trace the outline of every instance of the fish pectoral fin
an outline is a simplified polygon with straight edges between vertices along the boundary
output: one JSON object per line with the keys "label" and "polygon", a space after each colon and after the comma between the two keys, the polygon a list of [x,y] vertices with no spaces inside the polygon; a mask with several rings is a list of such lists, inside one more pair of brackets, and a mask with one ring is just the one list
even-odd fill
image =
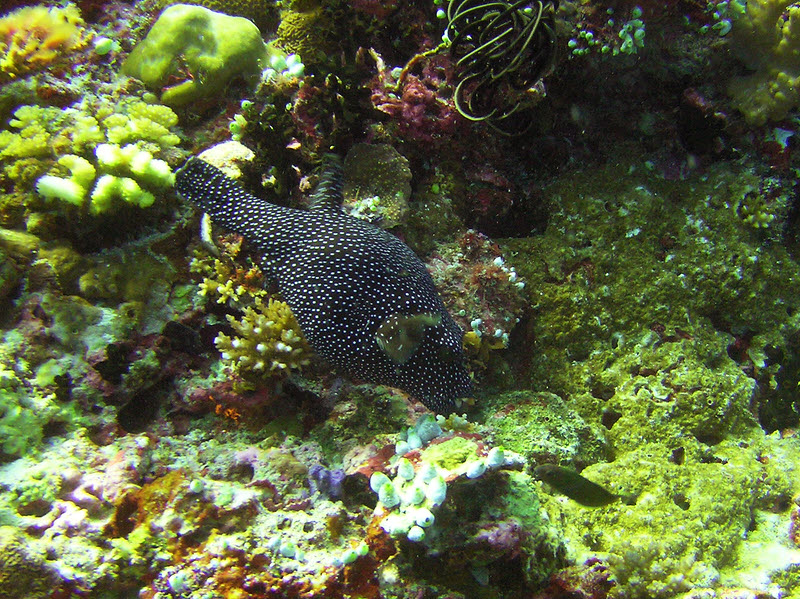
{"label": "fish pectoral fin", "polygon": [[380,326],[374,336],[379,348],[395,363],[402,365],[412,357],[423,341],[425,332],[428,327],[436,326],[441,323],[441,314],[427,312],[413,315],[395,314],[387,318]]}

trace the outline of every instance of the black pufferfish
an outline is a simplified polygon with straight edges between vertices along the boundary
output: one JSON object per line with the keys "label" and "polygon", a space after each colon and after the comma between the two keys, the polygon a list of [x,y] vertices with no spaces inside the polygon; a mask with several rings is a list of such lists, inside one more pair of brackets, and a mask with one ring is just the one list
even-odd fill
{"label": "black pufferfish", "polygon": [[316,353],[353,377],[402,389],[435,412],[450,413],[457,407],[454,400],[472,395],[471,380],[463,362],[462,331],[447,311],[424,264],[403,241],[372,224],[348,215],[342,211],[342,170],[339,158],[330,156],[318,186],[312,196],[309,211],[273,205],[244,191],[238,183],[199,158],[191,158],[176,174],[175,191],[210,215],[214,223],[243,235],[262,255],[262,270],[277,282],[280,292],[292,310],[304,334]]}

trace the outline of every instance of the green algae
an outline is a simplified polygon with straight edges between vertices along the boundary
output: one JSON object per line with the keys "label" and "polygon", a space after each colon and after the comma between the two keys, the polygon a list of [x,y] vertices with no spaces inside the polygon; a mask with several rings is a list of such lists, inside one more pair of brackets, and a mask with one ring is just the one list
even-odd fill
{"label": "green algae", "polygon": [[788,527],[788,499],[800,489],[791,471],[785,472],[800,455],[800,447],[792,447],[790,459],[764,459],[782,445],[778,439],[755,434],[746,444],[738,440],[724,441],[710,450],[699,442],[688,439],[681,448],[682,459],[676,461],[674,448],[658,443],[644,443],[613,462],[589,466],[582,473],[616,493],[637,498],[633,504],[616,503],[601,509],[586,509],[571,501],[550,500],[545,502],[547,510],[564,518],[569,556],[579,562],[592,555],[605,556],[618,585],[613,596],[628,597],[669,597],[690,589],[716,586],[720,581],[720,571],[741,559],[742,539],[755,534],[754,526],[760,512],[774,511],[774,505],[784,505],[781,521]]}
{"label": "green algae", "polygon": [[491,429],[494,442],[525,457],[529,463],[570,463],[580,467],[603,460],[607,457],[606,442],[600,427],[590,425],[571,407],[558,396],[550,393],[538,393],[521,391],[506,393],[492,397],[480,406],[487,426]]}
{"label": "green algae", "polygon": [[421,452],[420,459],[424,462],[433,464],[448,471],[457,469],[475,457],[478,447],[475,442],[460,436],[456,436],[441,443],[433,444]]}

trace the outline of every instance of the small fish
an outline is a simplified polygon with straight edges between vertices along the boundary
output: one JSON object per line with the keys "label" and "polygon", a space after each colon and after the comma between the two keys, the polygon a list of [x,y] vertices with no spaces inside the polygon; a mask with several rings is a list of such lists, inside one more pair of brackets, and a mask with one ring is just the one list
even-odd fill
{"label": "small fish", "polygon": [[535,476],[548,484],[556,490],[582,505],[590,507],[599,507],[607,505],[619,500],[620,496],[610,492],[603,487],[591,481],[572,470],[551,464],[538,465],[534,470]]}
{"label": "small fish", "polygon": [[331,155],[307,211],[273,205],[244,191],[239,185],[216,168],[193,157],[176,173],[176,192],[208,214],[216,224],[240,233],[262,253],[262,268],[275,281],[314,351],[333,365],[364,381],[401,388],[436,412],[449,413],[456,409],[455,399],[471,396],[472,388],[463,353],[463,333],[447,311],[424,264],[400,239],[376,226],[342,212],[342,178],[340,161]]}

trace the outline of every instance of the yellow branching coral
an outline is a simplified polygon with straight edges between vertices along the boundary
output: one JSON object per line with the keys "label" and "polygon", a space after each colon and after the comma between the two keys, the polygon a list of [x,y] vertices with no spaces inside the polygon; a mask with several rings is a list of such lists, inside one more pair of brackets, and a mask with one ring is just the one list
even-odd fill
{"label": "yellow branching coral", "polygon": [[264,287],[264,276],[259,267],[255,265],[246,267],[238,263],[236,259],[240,252],[243,238],[239,236],[233,235],[222,238],[220,243],[221,249],[219,257],[210,256],[198,249],[190,265],[191,272],[201,274],[203,278],[199,285],[199,295],[220,304],[225,304],[232,308],[242,309],[245,305],[251,305],[254,299],[262,297],[267,293]]}
{"label": "yellow branching coral", "polygon": [[84,47],[89,38],[82,26],[84,22],[77,7],[70,4],[63,8],[39,6],[21,8],[0,19],[0,83],[43,69],[64,58],[66,54]]}
{"label": "yellow branching coral", "polygon": [[800,104],[800,7],[789,0],[748,0],[744,14],[735,20],[732,33],[736,48],[745,64],[755,71],[752,75],[734,78],[729,85],[729,92],[737,107],[752,125],[762,125],[768,120],[779,120],[785,117],[788,111]]}
{"label": "yellow branching coral", "polygon": [[88,159],[98,144],[108,143],[122,146],[131,143],[136,143],[157,156],[161,151],[174,147],[180,143],[180,139],[174,131],[178,120],[177,115],[169,107],[158,104],[150,104],[137,97],[124,97],[113,103],[103,99],[89,97],[66,108],[48,106],[24,105],[17,108],[9,122],[9,129],[0,132],[0,161],[5,158],[20,158],[61,155],[67,153],[83,154]]}
{"label": "yellow branching coral", "polygon": [[265,306],[260,298],[255,299],[255,308],[247,306],[240,321],[228,314],[227,318],[237,335],[233,338],[221,333],[215,340],[216,347],[222,352],[222,357],[234,372],[244,375],[256,374],[265,376],[301,367],[309,362],[311,351],[290,308],[286,303],[273,299]]}

